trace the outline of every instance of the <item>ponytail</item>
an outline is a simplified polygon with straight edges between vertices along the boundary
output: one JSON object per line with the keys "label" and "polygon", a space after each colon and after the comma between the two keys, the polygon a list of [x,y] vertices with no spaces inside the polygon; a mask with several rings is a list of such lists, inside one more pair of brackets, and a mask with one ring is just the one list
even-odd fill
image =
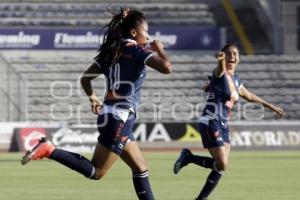
{"label": "ponytail", "polygon": [[116,63],[121,56],[123,51],[122,42],[123,38],[130,38],[131,36],[130,31],[136,27],[140,23],[145,19],[144,14],[136,10],[132,10],[126,9],[121,8],[119,13],[114,15],[111,21],[101,29],[104,30],[105,28],[105,31],[102,44],[98,51],[99,52],[97,56],[98,57],[111,65]]}

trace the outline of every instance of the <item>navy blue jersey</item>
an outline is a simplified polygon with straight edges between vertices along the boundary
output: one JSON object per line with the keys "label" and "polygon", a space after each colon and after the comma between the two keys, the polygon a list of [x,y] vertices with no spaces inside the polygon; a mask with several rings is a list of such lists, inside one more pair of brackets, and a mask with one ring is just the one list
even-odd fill
{"label": "navy blue jersey", "polygon": [[231,75],[225,73],[222,77],[218,78],[215,76],[215,72],[213,72],[212,78],[209,85],[208,95],[208,99],[202,115],[206,117],[208,117],[208,119],[215,119],[219,121],[226,122],[228,119],[230,111],[232,108],[234,103],[238,100],[239,96],[238,91],[242,84],[238,76],[239,75],[234,74],[233,76],[229,76]]}
{"label": "navy blue jersey", "polygon": [[112,101],[104,100],[104,103],[108,105],[113,105],[117,104],[123,106],[127,106],[131,108],[135,109],[139,102],[140,98],[140,93],[141,87],[146,76],[146,69],[145,64],[148,59],[152,56],[152,52],[144,48],[143,46],[137,45],[136,41],[129,39],[123,40],[123,52],[119,60],[113,65],[106,63],[102,60],[100,58],[96,58],[94,61],[101,69],[106,79],[106,90],[112,92],[116,96],[118,100]]}

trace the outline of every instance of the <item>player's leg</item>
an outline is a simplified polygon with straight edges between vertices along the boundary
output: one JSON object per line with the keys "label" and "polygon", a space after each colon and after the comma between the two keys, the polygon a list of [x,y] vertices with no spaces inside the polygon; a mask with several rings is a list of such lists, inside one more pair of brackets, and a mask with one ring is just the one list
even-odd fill
{"label": "player's leg", "polygon": [[227,161],[227,165],[226,168],[229,164],[230,154],[231,149],[231,145],[230,144],[225,142],[224,144],[226,153]]}
{"label": "player's leg", "polygon": [[143,156],[141,151],[132,133],[132,129],[135,121],[135,115],[134,113],[130,113],[129,117],[122,132],[122,136],[126,136],[127,140],[125,144],[123,142],[124,146],[124,147],[120,156],[127,165],[131,168],[132,172],[132,177],[135,190],[137,195],[139,199],[144,200],[152,200],[154,199],[148,177],[148,169],[146,161]]}
{"label": "player's leg", "polygon": [[[219,181],[224,173],[227,167],[229,162],[230,142],[229,136],[229,132],[228,128],[226,124],[220,124],[220,126],[217,125],[219,124],[212,124],[208,130],[209,136],[210,136],[209,140],[210,142],[209,143],[204,145],[204,146],[208,147],[209,152],[212,156],[214,160],[213,169],[207,178],[206,182],[197,198],[198,200],[207,199],[207,198],[211,193],[217,185]],[[217,131],[213,131],[216,127],[219,128]]]}
{"label": "player's leg", "polygon": [[230,153],[231,149],[230,140],[230,136],[229,129],[227,124],[225,124],[222,128],[222,137],[224,141],[225,152],[226,156],[226,163],[224,171],[225,171],[229,164]]}
{"label": "player's leg", "polygon": [[[112,165],[115,160],[117,159],[118,155],[113,153],[112,149],[109,148],[113,146],[113,138],[114,134],[120,127],[120,120],[115,119],[113,115],[106,113],[98,116],[98,124],[102,124],[98,127],[98,131],[102,133],[98,139],[101,144],[97,144],[94,154],[93,159],[93,163],[80,154],[75,153],[56,148],[47,140],[41,140],[37,146],[30,152],[25,155],[22,160],[22,164],[26,164],[28,162],[32,159],[39,160],[45,158],[45,157],[56,161],[83,175],[88,178],[93,179],[100,179]],[[100,161],[96,162],[97,158]],[[94,163],[96,164],[94,167]]]}
{"label": "player's leg", "polygon": [[49,158],[54,160],[70,168],[71,169],[76,171],[88,178],[91,179],[98,180],[102,178],[111,167],[116,159],[118,158],[118,156],[106,147],[99,143],[98,143],[95,148],[93,156],[92,161],[90,161],[82,155],[66,151],[60,149],[56,149],[51,155]]}
{"label": "player's leg", "polygon": [[118,157],[118,152],[115,151],[114,146],[115,137],[117,136],[117,132],[121,130],[124,124],[123,121],[113,114],[104,112],[98,116],[97,122],[98,128],[99,133],[101,133],[98,138],[98,142],[94,151],[92,161],[88,160],[81,155],[72,153],[62,150],[56,150],[51,154],[50,158],[57,161],[66,166],[84,175],[89,178],[98,180],[102,178],[111,167],[115,161]]}
{"label": "player's leg", "polygon": [[112,166],[119,156],[115,153],[110,150],[110,149],[99,143],[96,146],[91,162],[95,168],[95,170],[94,179],[98,180],[102,178],[108,171]]}
{"label": "player's leg", "polygon": [[222,147],[209,148],[209,151],[215,160],[216,162],[216,164],[213,169],[208,176],[206,182],[196,200],[203,200],[207,199],[217,185],[223,174],[227,166],[228,161],[227,160],[227,156],[226,151],[224,146],[220,146]]}
{"label": "player's leg", "polygon": [[48,158],[56,161],[78,172],[88,178],[93,179],[94,179],[94,175],[95,169],[91,162],[83,156],[79,154],[71,152],[56,148],[55,147],[52,143],[45,138],[41,138],[36,146],[30,151],[26,152],[21,161],[23,165],[27,164],[30,160],[40,160],[44,158]]}
{"label": "player's leg", "polygon": [[[40,157],[39,159],[46,157],[50,159],[54,160],[75,171],[76,171],[81,174],[88,178],[98,180],[103,177],[106,173],[111,167],[114,162],[118,157],[118,155],[114,153],[106,147],[98,143],[96,146],[93,157],[92,161],[90,161],[83,156],[79,154],[71,152],[56,148],[51,144],[55,149],[52,152],[52,153],[47,156]],[[34,159],[36,158],[31,158]]]}
{"label": "player's leg", "polygon": [[[173,171],[176,175],[181,169],[181,168],[191,163],[201,166],[201,167],[213,169],[214,164],[215,160],[213,158],[205,156],[196,155],[192,154],[192,153],[189,149],[185,148],[181,151],[181,153],[179,157],[176,161],[173,168]],[[205,148],[209,147],[209,143],[211,140],[211,133],[208,125],[200,123],[199,126],[199,130],[201,134],[203,144]]]}
{"label": "player's leg", "polygon": [[138,145],[136,141],[132,141],[127,143],[123,150],[122,154],[120,155],[121,157],[127,165],[131,168],[133,177],[133,182],[135,189],[137,195],[140,200],[154,200],[154,198],[151,187],[149,182],[148,175],[149,175],[148,170],[147,164]]}
{"label": "player's leg", "polygon": [[173,172],[176,174],[185,166],[191,163],[192,163],[205,168],[213,169],[214,164],[215,160],[213,158],[205,156],[195,155],[189,150],[190,149],[185,148],[181,151],[181,153],[179,157],[176,161],[173,168]]}
{"label": "player's leg", "polygon": [[212,156],[215,161],[213,168],[214,169],[225,171],[228,165],[228,155],[225,146],[230,146],[230,144],[224,143],[224,145],[223,146],[210,148],[208,150]]}

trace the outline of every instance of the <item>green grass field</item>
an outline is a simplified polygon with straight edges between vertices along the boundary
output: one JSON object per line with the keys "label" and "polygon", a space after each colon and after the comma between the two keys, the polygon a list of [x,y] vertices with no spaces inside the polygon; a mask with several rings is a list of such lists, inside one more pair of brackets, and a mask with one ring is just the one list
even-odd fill
{"label": "green grass field", "polygon": [[[116,163],[108,175],[100,181],[94,181],[88,180],[72,171],[52,161],[47,160],[39,161],[34,161],[25,166],[21,166],[20,161],[21,154],[0,154],[0,200],[7,200],[101,200],[132,200],[136,199],[135,193],[132,184],[130,171],[121,160]],[[230,167],[220,182],[219,186],[210,199],[215,200],[293,200],[300,199],[300,151],[264,152],[236,152],[232,152]],[[187,166],[177,175],[172,174],[172,166],[179,152],[146,152],[145,156],[148,160],[150,172],[150,178],[155,195],[157,200],[192,200],[197,195],[205,180],[209,170],[192,165]]]}

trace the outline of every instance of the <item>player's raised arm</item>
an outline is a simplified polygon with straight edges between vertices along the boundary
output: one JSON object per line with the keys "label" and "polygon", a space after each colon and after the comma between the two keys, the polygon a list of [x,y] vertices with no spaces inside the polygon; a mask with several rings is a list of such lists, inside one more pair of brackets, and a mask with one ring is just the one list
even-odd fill
{"label": "player's raised arm", "polygon": [[98,114],[102,106],[102,103],[97,97],[93,90],[91,82],[94,78],[98,77],[102,72],[99,66],[95,63],[94,63],[84,72],[80,80],[81,82],[82,87],[87,96],[88,96],[91,103],[91,107],[92,111],[94,114]]}
{"label": "player's raised arm", "polygon": [[226,71],[225,58],[225,53],[223,51],[219,51],[221,52],[216,53],[215,57],[216,57],[218,61],[218,65],[215,69],[214,72],[216,77],[219,78],[223,76]]}
{"label": "player's raised arm", "polygon": [[241,97],[242,97],[246,100],[250,102],[253,102],[262,104],[263,106],[268,108],[276,113],[279,117],[283,117],[285,114],[285,113],[282,108],[281,108],[270,103],[257,96],[253,93],[251,92],[242,85],[239,89],[239,93]]}
{"label": "player's raised arm", "polygon": [[167,74],[171,73],[172,69],[170,60],[168,56],[164,50],[163,45],[160,41],[156,40],[154,40],[154,41],[150,43],[152,50],[156,52],[158,54],[152,56],[147,60],[146,65],[162,73]]}

